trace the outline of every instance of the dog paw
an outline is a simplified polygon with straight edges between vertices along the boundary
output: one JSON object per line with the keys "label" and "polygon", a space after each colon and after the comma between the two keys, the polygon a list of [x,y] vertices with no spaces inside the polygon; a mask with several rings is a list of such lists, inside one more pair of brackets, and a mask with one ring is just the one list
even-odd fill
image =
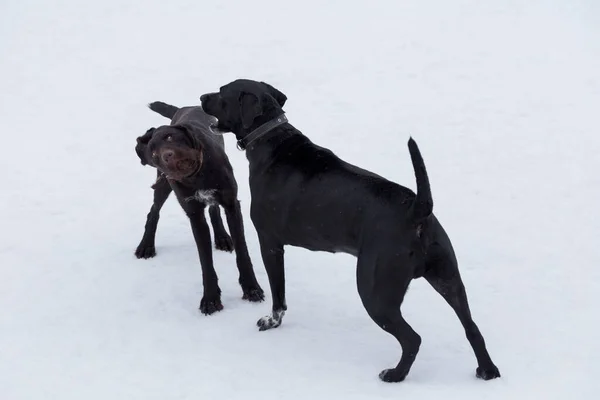
{"label": "dog paw", "polygon": [[216,249],[227,252],[233,252],[234,249],[232,240],[230,236],[226,233],[224,233],[219,235],[215,235],[215,245]]}
{"label": "dog paw", "polygon": [[263,331],[278,327],[281,325],[283,316],[284,316],[285,312],[283,309],[278,311],[274,311],[272,315],[263,317],[257,321],[257,326],[259,327],[259,331]]}
{"label": "dog paw", "polygon": [[218,296],[215,298],[207,298],[206,296],[201,299],[199,310],[205,315],[210,315],[214,313],[223,309],[223,306],[220,297]]}
{"label": "dog paw", "polygon": [[479,378],[485,380],[489,380],[501,377],[500,373],[498,369],[495,365],[491,365],[493,366],[485,368],[479,367],[477,368],[476,373],[477,378]]}
{"label": "dog paw", "polygon": [[264,297],[264,292],[260,286],[257,285],[252,287],[247,288],[243,288],[243,295],[242,299],[247,300],[251,302],[261,302],[264,300],[265,296]]}
{"label": "dog paw", "polygon": [[154,257],[156,254],[155,246],[153,245],[147,245],[143,242],[139,244],[139,245],[135,251],[135,256],[139,259],[146,259]]}
{"label": "dog paw", "polygon": [[399,382],[403,381],[406,377],[407,376],[407,372],[400,371],[395,368],[391,368],[393,369],[387,369],[382,371],[379,375],[379,377],[382,381],[387,382]]}

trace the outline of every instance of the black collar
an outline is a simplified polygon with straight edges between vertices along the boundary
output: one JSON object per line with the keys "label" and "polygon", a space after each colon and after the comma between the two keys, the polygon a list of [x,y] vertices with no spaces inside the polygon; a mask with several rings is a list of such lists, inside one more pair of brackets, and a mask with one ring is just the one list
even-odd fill
{"label": "black collar", "polygon": [[287,117],[283,114],[282,114],[265,123],[254,130],[243,138],[237,141],[237,148],[241,151],[246,150],[247,146],[260,137],[275,128],[283,124],[288,122]]}

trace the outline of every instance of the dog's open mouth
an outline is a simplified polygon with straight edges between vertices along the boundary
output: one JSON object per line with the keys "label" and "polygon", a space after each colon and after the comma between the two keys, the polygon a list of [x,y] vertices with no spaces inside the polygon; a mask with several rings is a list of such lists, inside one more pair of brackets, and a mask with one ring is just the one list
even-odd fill
{"label": "dog's open mouth", "polygon": [[195,160],[187,159],[183,159],[185,160],[181,160],[176,163],[176,168],[178,171],[185,172],[189,171],[194,169],[196,162]]}
{"label": "dog's open mouth", "polygon": [[194,159],[188,158],[177,161],[174,166],[175,168],[172,170],[164,173],[167,179],[178,181],[191,177],[195,175],[200,171],[202,164],[202,157],[199,155],[198,159]]}

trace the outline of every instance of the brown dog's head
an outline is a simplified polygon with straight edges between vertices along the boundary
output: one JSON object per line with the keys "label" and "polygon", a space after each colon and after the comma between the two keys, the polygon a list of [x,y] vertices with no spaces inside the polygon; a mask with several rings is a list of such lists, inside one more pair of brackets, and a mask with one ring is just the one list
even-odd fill
{"label": "brown dog's head", "polygon": [[220,88],[219,92],[203,94],[200,98],[203,110],[218,119],[217,128],[223,131],[229,131],[241,136],[255,128],[283,113],[282,108],[288,98],[283,93],[267,83],[243,79],[239,79]]}
{"label": "brown dog's head", "polygon": [[186,125],[176,125],[172,126],[162,126],[158,128],[151,128],[142,136],[138,137],[135,150],[143,165],[150,165],[160,170],[169,179],[179,181],[193,176],[201,169],[203,157],[203,151],[202,146],[193,133],[193,128]]}

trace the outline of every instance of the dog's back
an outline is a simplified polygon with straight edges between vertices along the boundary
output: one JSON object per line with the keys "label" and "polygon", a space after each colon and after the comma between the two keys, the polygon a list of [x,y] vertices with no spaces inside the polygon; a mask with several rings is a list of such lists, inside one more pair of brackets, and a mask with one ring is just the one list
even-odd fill
{"label": "dog's back", "polygon": [[222,136],[213,132],[211,127],[216,126],[217,122],[216,118],[205,113],[200,106],[188,106],[180,108],[160,101],[156,101],[147,105],[150,109],[167,118],[171,119],[171,125],[186,124],[195,128],[194,130],[197,134],[201,134],[205,137],[209,138],[216,143],[222,148],[224,148],[224,140]]}

